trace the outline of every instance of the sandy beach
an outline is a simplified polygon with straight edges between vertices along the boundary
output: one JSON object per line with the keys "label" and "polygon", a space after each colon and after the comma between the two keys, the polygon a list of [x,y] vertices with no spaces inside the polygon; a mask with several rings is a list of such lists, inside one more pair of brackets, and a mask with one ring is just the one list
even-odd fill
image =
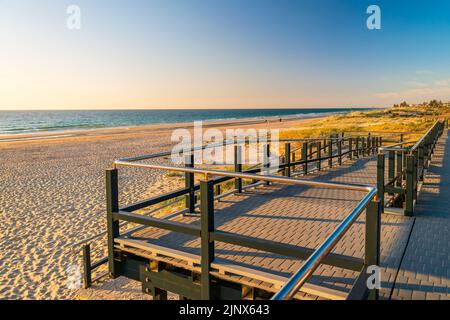
{"label": "sandy beach", "polygon": [[[74,299],[76,291],[68,288],[68,268],[81,265],[80,255],[73,250],[73,244],[105,230],[105,221],[104,171],[116,158],[170,150],[172,129],[184,127],[190,128],[193,123],[144,126],[129,128],[105,129],[70,132],[56,132],[17,136],[1,136],[0,141],[0,214],[3,222],[0,226],[0,299]],[[121,170],[120,199],[122,205],[165,192],[173,188],[177,183],[176,179],[168,179],[162,172],[127,169]],[[263,121],[246,123],[242,121],[232,122],[208,123],[208,127],[216,127],[222,130],[229,128],[277,128],[284,129],[306,125],[312,119],[295,119],[279,121],[273,119],[267,122]],[[104,252],[93,252],[93,259],[99,258]]]}

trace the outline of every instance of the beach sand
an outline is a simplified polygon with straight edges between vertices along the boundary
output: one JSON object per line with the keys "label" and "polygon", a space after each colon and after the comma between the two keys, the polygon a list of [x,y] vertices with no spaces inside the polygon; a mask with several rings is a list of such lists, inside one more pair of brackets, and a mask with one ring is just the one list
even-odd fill
{"label": "beach sand", "polygon": [[[70,279],[74,269],[81,265],[80,254],[74,251],[72,244],[106,230],[104,171],[118,158],[170,150],[171,144],[170,137],[173,129],[183,127],[190,128],[192,124],[187,124],[142,126],[133,128],[127,128],[92,130],[64,133],[33,134],[19,137],[29,139],[17,141],[17,136],[0,136],[0,214],[2,221],[0,225],[0,299],[68,299],[77,298],[77,291],[70,287]],[[168,179],[166,174],[155,170],[120,169],[120,200],[123,205],[172,190],[180,183],[174,179]],[[257,122],[245,124],[241,121],[233,122],[208,123],[208,127],[215,127],[221,130],[238,127],[243,129],[278,128],[285,129],[301,125],[306,126],[310,119],[278,121],[273,119],[268,122]],[[93,250],[93,261],[104,255],[104,238],[98,241],[99,250]],[[157,159],[160,164],[170,160]]]}

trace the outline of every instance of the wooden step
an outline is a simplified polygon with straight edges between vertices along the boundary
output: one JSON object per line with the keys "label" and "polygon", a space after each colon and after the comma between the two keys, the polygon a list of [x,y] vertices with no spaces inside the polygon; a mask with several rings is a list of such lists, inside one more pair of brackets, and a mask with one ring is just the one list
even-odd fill
{"label": "wooden step", "polygon": [[[139,249],[144,251],[156,259],[160,256],[172,258],[184,261],[190,266],[194,267],[201,265],[201,261],[200,256],[178,250],[149,243],[145,241],[122,237],[114,239],[123,251],[127,251],[127,247]],[[216,270],[219,276],[229,274],[257,280],[273,285],[273,292],[278,291],[288,280],[288,278],[267,272],[255,269],[234,264],[232,262],[219,259],[216,258],[210,266]],[[300,290],[304,293],[316,296],[321,298],[333,300],[345,300],[348,293],[316,285],[309,283],[305,283]],[[133,251],[134,255],[140,253]],[[145,255],[146,259],[149,256]]]}
{"label": "wooden step", "polygon": [[[215,259],[211,266],[212,268],[226,272],[258,280],[272,284],[279,290],[288,280],[288,278],[271,273],[230,263],[227,261],[223,261],[219,259]],[[333,300],[345,300],[347,296],[347,293],[332,289],[308,283],[305,283],[300,290],[301,292],[317,296],[323,298]]]}

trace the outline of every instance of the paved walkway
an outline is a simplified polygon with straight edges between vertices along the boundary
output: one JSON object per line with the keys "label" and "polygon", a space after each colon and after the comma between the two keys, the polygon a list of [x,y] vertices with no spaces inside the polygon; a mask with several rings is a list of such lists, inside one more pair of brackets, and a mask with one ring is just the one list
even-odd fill
{"label": "paved walkway", "polygon": [[450,205],[449,201],[450,195],[450,140],[447,133],[443,135],[437,147],[430,167],[423,186],[415,212],[415,221],[407,249],[401,265],[392,295],[392,299],[450,299]]}

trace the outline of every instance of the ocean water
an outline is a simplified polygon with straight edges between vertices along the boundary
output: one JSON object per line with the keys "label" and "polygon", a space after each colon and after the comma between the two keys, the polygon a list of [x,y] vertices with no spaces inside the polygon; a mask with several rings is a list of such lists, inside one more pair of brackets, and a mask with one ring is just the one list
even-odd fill
{"label": "ocean water", "polygon": [[95,110],[85,111],[0,111],[0,135],[5,135],[29,133],[53,131],[70,131],[86,129],[104,128],[125,127],[152,124],[192,122],[197,120],[210,121],[246,119],[256,119],[266,117],[276,117],[287,118],[291,117],[306,118],[324,114],[344,113],[359,110],[369,110],[367,109],[342,109],[330,108],[328,109],[247,109],[243,110],[229,109],[202,110],[198,109],[168,110],[111,110],[99,111]]}

